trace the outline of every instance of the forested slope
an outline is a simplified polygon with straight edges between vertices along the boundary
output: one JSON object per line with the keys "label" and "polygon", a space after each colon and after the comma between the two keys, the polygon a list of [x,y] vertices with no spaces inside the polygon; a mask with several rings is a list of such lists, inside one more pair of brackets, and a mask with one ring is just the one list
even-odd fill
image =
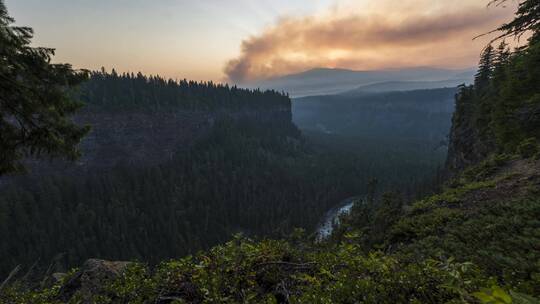
{"label": "forested slope", "polygon": [[5,274],[21,263],[27,270],[33,263],[45,268],[54,258],[59,270],[76,265],[88,258],[97,256],[112,259],[138,259],[150,262],[187,254],[227,240],[234,233],[242,232],[251,235],[280,235],[297,227],[313,229],[324,212],[342,199],[351,195],[369,179],[368,174],[354,169],[342,170],[339,161],[331,162],[334,167],[318,162],[321,155],[308,147],[297,128],[291,122],[290,101],[286,96],[273,92],[248,91],[219,85],[164,81],[155,77],[95,73],[77,92],[88,106],[74,119],[91,124],[94,128],[82,144],[83,156],[78,163],[34,161],[31,175],[7,177],[0,194],[1,273]]}
{"label": "forested slope", "polygon": [[377,178],[379,189],[397,188],[406,190],[411,196],[428,185],[423,182],[432,176],[440,163],[440,159],[419,159],[414,144],[391,144],[387,138],[383,147],[350,151],[343,144],[330,148],[310,143],[291,121],[291,101],[287,96],[273,91],[262,92],[208,83],[166,81],[159,77],[127,74],[119,75],[102,71],[91,73],[90,79],[72,93],[86,105],[73,118],[76,123],[91,125],[91,130],[81,143],[82,157],[75,163],[63,161],[28,160],[30,173],[3,177],[0,195],[1,237],[0,252],[4,258],[0,264],[0,273],[5,274],[19,264],[26,270],[36,263],[34,271],[38,273],[52,263],[54,271],[63,271],[91,257],[128,260],[136,259],[155,264],[164,259],[192,253],[226,241],[236,232],[251,236],[281,236],[301,227],[312,233],[325,212],[346,198],[363,193],[370,179]]}
{"label": "forested slope", "polygon": [[294,99],[292,104],[294,121],[301,130],[317,131],[336,136],[344,136],[355,138],[359,141],[380,138],[395,142],[400,141],[415,140],[430,143],[435,146],[446,138],[451,125],[451,117],[454,110],[454,98],[457,88],[442,88],[444,89],[420,90],[404,92],[369,93],[362,94],[314,96]]}

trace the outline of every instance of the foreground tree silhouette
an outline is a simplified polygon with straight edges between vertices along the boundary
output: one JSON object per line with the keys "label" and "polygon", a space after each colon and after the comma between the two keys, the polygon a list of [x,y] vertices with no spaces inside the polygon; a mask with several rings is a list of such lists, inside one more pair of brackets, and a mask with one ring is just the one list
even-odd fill
{"label": "foreground tree silhouette", "polygon": [[[520,38],[525,33],[529,31],[533,32],[533,35],[537,37],[540,26],[540,1],[536,0],[522,0],[518,2],[518,10],[516,11],[515,18],[510,22],[504,24],[492,32],[502,32],[499,36],[493,40],[512,36]],[[492,0],[489,4],[498,5],[502,5],[509,0]]]}
{"label": "foreground tree silhouette", "polygon": [[74,71],[69,64],[51,64],[51,59],[54,54],[54,50],[49,48],[39,48],[29,47],[33,34],[32,28],[12,26],[14,19],[10,17],[2,0],[0,0],[0,175],[10,172],[23,170],[22,157],[37,157],[47,155],[53,157],[63,156],[69,159],[74,159],[79,156],[77,145],[88,130],[84,127],[80,127],[71,122],[68,116],[79,108],[83,104],[73,101],[68,95],[68,89],[80,83],[87,77],[84,71],[80,72]]}

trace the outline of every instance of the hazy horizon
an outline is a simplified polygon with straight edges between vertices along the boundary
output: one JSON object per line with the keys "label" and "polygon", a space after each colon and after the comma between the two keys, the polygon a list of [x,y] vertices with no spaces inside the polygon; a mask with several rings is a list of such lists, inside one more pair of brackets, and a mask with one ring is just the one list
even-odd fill
{"label": "hazy horizon", "polygon": [[388,0],[378,1],[321,0],[315,1],[264,1],[255,3],[245,0],[236,0],[225,3],[214,0],[191,2],[179,0],[151,1],[77,1],[53,0],[45,2],[36,0],[7,0],[6,4],[17,25],[32,27],[35,31],[34,45],[57,48],[55,62],[69,62],[75,67],[96,70],[104,67],[108,70],[114,68],[119,72],[142,72],[146,74],[157,74],[175,79],[211,80],[220,82],[243,83],[307,71],[316,68],[335,68],[353,70],[370,70],[427,67],[450,69],[464,69],[476,66],[478,55],[490,37],[473,40],[474,36],[487,32],[511,17],[514,8],[486,7],[488,1],[472,1],[460,0],[451,6],[426,0],[407,0],[396,3]]}

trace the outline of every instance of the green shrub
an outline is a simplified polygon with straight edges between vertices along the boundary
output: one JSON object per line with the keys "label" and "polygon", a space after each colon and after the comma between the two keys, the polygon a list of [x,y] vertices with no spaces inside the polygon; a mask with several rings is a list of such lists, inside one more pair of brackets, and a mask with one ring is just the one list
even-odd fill
{"label": "green shrub", "polygon": [[526,158],[530,158],[538,154],[540,150],[539,145],[536,139],[534,138],[530,138],[523,140],[518,147],[518,152],[522,157]]}

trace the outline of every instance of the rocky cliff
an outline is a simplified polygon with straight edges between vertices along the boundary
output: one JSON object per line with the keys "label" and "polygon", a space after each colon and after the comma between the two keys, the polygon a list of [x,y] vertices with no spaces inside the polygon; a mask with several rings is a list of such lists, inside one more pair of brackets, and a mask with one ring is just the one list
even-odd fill
{"label": "rocky cliff", "polygon": [[476,127],[471,118],[466,117],[464,118],[459,117],[460,113],[456,112],[453,117],[449,138],[448,153],[445,168],[446,166],[446,173],[449,177],[453,176],[462,170],[481,161],[494,150],[494,145],[491,141],[487,140],[481,136],[479,131]]}
{"label": "rocky cliff", "polygon": [[28,160],[30,170],[32,174],[41,174],[78,172],[90,170],[105,170],[120,164],[132,166],[148,166],[161,164],[171,159],[175,153],[187,149],[200,138],[202,138],[213,125],[216,120],[226,117],[234,119],[251,119],[261,122],[273,121],[291,123],[292,116],[290,108],[284,107],[276,107],[272,109],[224,111],[188,111],[184,110],[162,111],[113,111],[94,107],[90,110],[86,109],[73,118],[78,124],[91,126],[91,130],[80,144],[82,155],[76,162],[72,162],[60,160],[36,159]]}

